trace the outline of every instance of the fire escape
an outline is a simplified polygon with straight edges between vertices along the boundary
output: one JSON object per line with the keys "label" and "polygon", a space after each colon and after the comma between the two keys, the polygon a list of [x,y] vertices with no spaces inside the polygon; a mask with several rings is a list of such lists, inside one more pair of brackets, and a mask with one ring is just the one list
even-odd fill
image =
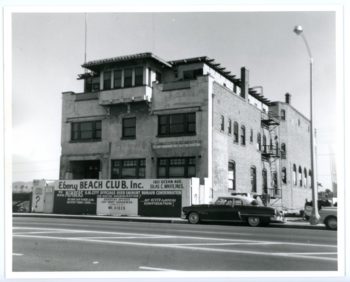
{"label": "fire escape", "polygon": [[[261,148],[261,157],[263,162],[267,163],[270,171],[270,182],[263,183],[263,197],[269,205],[275,205],[280,202],[282,196],[282,192],[280,180],[280,166],[281,152],[279,142],[279,127],[280,123],[278,115],[275,114],[267,109],[263,108],[261,112],[261,126],[264,131],[268,131],[268,143],[264,136]],[[262,93],[263,92],[262,87],[254,87],[249,89],[249,94],[256,99],[268,106],[271,106],[271,101],[265,98]],[[260,91],[256,90],[259,89]]]}

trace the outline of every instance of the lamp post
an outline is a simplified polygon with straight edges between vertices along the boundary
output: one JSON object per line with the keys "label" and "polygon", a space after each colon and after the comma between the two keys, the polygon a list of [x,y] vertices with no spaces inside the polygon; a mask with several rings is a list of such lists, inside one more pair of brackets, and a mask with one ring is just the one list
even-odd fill
{"label": "lamp post", "polygon": [[311,164],[311,177],[312,199],[312,212],[310,218],[310,224],[315,225],[318,223],[320,217],[318,211],[318,197],[317,193],[318,191],[317,187],[316,168],[315,152],[314,143],[314,138],[313,115],[313,94],[312,90],[313,82],[313,59],[309,45],[304,35],[302,26],[295,26],[294,31],[297,35],[300,35],[304,42],[309,56],[310,76],[310,142]]}

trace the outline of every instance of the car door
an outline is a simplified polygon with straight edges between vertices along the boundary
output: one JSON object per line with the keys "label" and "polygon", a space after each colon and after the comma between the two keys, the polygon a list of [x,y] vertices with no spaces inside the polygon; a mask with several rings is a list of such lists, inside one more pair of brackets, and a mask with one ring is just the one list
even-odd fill
{"label": "car door", "polygon": [[223,204],[221,205],[216,205],[210,213],[210,219],[212,220],[225,221],[229,220],[233,220],[234,209],[233,206],[233,201],[230,199]]}

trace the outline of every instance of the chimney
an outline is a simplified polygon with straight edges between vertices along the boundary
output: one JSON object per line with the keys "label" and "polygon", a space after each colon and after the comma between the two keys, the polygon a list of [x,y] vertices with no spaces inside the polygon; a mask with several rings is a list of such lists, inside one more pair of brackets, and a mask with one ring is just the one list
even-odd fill
{"label": "chimney", "polygon": [[291,104],[291,94],[290,93],[286,93],[285,96],[285,101],[287,104]]}
{"label": "chimney", "polygon": [[249,71],[244,67],[242,67],[241,70],[241,94],[240,96],[245,99],[248,97],[249,81]]}

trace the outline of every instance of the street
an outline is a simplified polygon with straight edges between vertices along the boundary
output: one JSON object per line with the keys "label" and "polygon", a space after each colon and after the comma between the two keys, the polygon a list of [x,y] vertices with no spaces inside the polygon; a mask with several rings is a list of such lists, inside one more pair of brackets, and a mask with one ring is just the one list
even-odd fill
{"label": "street", "polygon": [[293,228],[276,226],[266,227],[251,227],[244,225],[234,225],[202,224],[198,225],[167,223],[133,222],[124,221],[52,218],[14,217],[13,222],[13,271],[164,271],[168,270],[181,271],[321,271],[337,271],[337,232],[325,230]]}

